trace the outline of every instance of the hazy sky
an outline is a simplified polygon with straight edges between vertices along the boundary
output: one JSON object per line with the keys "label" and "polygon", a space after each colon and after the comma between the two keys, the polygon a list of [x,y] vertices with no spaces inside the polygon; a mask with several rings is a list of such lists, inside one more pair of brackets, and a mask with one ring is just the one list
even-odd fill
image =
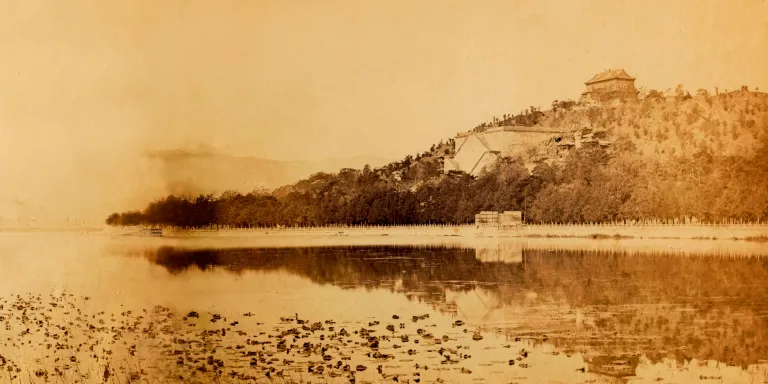
{"label": "hazy sky", "polygon": [[517,112],[531,105],[546,107],[553,99],[578,98],[585,80],[603,69],[623,66],[639,86],[666,89],[681,83],[691,90],[701,87],[734,89],[743,84],[768,89],[768,3],[763,1],[375,1],[247,1],[145,0],[123,1],[83,0],[0,0],[0,202],[14,199],[78,217],[100,215],[106,205],[127,202],[153,181],[136,164],[146,149],[210,146],[227,153],[279,159],[316,159],[366,154],[395,158],[426,149],[431,144],[501,113]]}

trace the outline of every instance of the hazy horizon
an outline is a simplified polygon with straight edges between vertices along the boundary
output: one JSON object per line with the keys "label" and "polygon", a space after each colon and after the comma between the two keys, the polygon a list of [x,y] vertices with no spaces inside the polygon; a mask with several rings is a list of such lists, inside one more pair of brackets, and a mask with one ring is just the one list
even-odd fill
{"label": "hazy horizon", "polygon": [[640,87],[664,90],[682,84],[692,92],[699,88],[737,89],[742,85],[768,91],[768,46],[768,5],[764,1],[588,2],[488,1],[477,4],[456,1],[394,2],[266,2],[140,1],[121,3],[80,0],[64,3],[40,0],[0,1],[0,39],[7,52],[0,64],[0,201],[18,201],[52,217],[72,217],[93,222],[108,212],[130,208],[155,196],[162,179],[148,173],[140,158],[149,151],[206,146],[227,155],[283,160],[316,160],[362,156],[396,159],[428,149],[430,145],[504,113],[516,113],[531,106],[546,108],[553,99],[578,99],[587,79],[607,68],[625,68]]}

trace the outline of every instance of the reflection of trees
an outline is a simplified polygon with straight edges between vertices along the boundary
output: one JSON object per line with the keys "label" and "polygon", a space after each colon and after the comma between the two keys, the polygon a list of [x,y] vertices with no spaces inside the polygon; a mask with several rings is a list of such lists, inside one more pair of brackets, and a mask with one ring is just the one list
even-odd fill
{"label": "reflection of trees", "polygon": [[590,338],[596,334],[605,339],[598,347],[611,355],[642,349],[654,362],[666,357],[674,357],[680,361],[695,357],[745,365],[768,356],[768,325],[763,313],[768,306],[768,260],[760,258],[656,255],[626,255],[615,253],[581,251],[525,252],[526,271],[524,283],[519,287],[503,286],[497,292],[501,301],[513,301],[520,288],[533,290],[543,299],[580,308],[596,316],[594,324],[585,326],[581,337],[562,337],[558,343],[570,347],[586,346],[595,350]]}
{"label": "reflection of trees", "polygon": [[768,260],[759,258],[662,255],[628,255],[602,252],[598,254],[588,251],[526,251],[525,259],[528,267],[526,277],[528,288],[538,292],[545,291],[574,305],[601,305],[660,303],[695,303],[707,298],[740,306],[764,307],[767,302],[764,286],[768,279]]}
{"label": "reflection of trees", "polygon": [[[332,284],[344,287],[385,288],[454,312],[446,301],[446,290],[467,291],[479,288],[488,292],[502,305],[517,305],[526,291],[534,291],[540,304],[567,305],[588,314],[595,320],[564,336],[550,335],[550,340],[565,348],[585,349],[611,355],[641,350],[655,362],[664,357],[710,359],[747,365],[768,356],[768,321],[764,315],[768,300],[768,260],[759,258],[663,255],[628,255],[616,253],[581,251],[523,251],[522,263],[481,262],[473,249],[430,247],[407,247],[378,246],[259,249],[190,250],[163,247],[147,256],[173,274],[191,267],[206,269],[216,267],[239,273],[246,270],[281,270],[306,277],[319,284]],[[572,319],[560,319],[562,329],[575,329]]]}
{"label": "reflection of trees", "polygon": [[399,247],[380,246],[376,247],[327,247],[305,248],[190,250],[166,247],[150,252],[147,256],[154,262],[164,267],[174,275],[192,267],[206,270],[216,267],[239,273],[246,270],[282,270],[306,277],[319,284],[332,284],[342,287],[386,288],[406,295],[411,299],[423,300],[451,312],[455,311],[445,299],[446,289],[466,291],[474,289],[477,281],[510,281],[522,275],[522,267],[495,269],[495,263],[482,263],[475,258],[475,251],[471,249],[436,247]]}

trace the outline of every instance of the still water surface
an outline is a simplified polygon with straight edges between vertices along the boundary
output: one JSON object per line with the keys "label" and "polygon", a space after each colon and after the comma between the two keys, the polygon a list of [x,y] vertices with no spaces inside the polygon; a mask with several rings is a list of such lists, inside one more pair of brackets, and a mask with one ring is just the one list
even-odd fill
{"label": "still water surface", "polygon": [[0,372],[1,382],[409,382],[572,383],[611,382],[768,382],[768,258],[698,253],[627,253],[619,251],[549,250],[518,243],[476,247],[381,245],[259,248],[250,242],[239,248],[230,238],[225,246],[165,239],[50,233],[8,233],[0,235]]}

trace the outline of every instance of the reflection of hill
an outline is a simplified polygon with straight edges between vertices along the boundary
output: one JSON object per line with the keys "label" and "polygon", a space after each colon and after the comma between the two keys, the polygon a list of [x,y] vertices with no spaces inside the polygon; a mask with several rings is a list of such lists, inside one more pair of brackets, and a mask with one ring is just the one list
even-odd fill
{"label": "reflection of hill", "polygon": [[742,306],[766,305],[766,294],[762,288],[768,280],[768,259],[760,258],[693,256],[673,256],[661,254],[649,255],[630,255],[602,253],[597,254],[585,251],[557,251],[553,252],[526,252],[525,259],[527,266],[527,285],[536,291],[561,288],[552,295],[559,295],[573,304],[589,304],[682,303],[694,302],[706,297]]}
{"label": "reflection of hill", "polygon": [[149,253],[148,257],[154,262],[164,267],[171,273],[179,273],[193,266],[203,270],[218,267],[237,273],[248,270],[282,270],[306,277],[319,284],[332,284],[344,287],[387,288],[430,303],[452,312],[456,311],[445,299],[446,287],[456,290],[472,290],[475,286],[474,281],[466,278],[467,274],[485,276],[484,281],[504,281],[513,279],[513,274],[521,275],[521,267],[498,269],[491,264],[482,263],[475,258],[475,251],[470,249],[434,247],[398,247],[381,246],[377,247],[327,247],[305,248],[200,250],[188,250],[173,248],[162,248]]}
{"label": "reflection of hill", "polygon": [[768,259],[662,255],[626,255],[618,253],[579,251],[538,251],[498,248],[477,250],[462,248],[377,246],[373,247],[335,247],[256,249],[192,250],[161,248],[146,256],[173,274],[195,266],[204,269],[215,267],[237,272],[248,270],[282,270],[306,277],[319,284],[332,284],[344,287],[386,288],[430,303],[455,313],[455,303],[447,303],[446,292],[483,290],[503,307],[510,308],[521,305],[526,292],[536,293],[536,305],[526,309],[530,312],[552,306],[578,312],[589,320],[580,322],[568,316],[553,320],[542,313],[525,327],[534,330],[549,320],[548,329],[558,331],[549,335],[550,340],[562,347],[611,356],[623,355],[640,350],[655,361],[665,357],[709,359],[742,364],[753,363],[768,356],[768,323],[763,315],[768,305]]}
{"label": "reflection of hill", "polygon": [[[555,338],[558,345],[603,352],[607,354],[628,353],[641,349],[655,362],[666,356],[683,360],[695,357],[745,365],[768,357],[768,326],[763,315],[768,305],[768,258],[654,255],[628,255],[604,253],[557,251],[553,252],[525,252],[526,269],[525,282],[520,286],[503,285],[495,290],[500,300],[510,302],[518,295],[520,288],[536,292],[541,299],[573,306],[594,319],[592,323],[583,325],[577,333]],[[602,338],[603,342],[595,346],[595,336]]]}

